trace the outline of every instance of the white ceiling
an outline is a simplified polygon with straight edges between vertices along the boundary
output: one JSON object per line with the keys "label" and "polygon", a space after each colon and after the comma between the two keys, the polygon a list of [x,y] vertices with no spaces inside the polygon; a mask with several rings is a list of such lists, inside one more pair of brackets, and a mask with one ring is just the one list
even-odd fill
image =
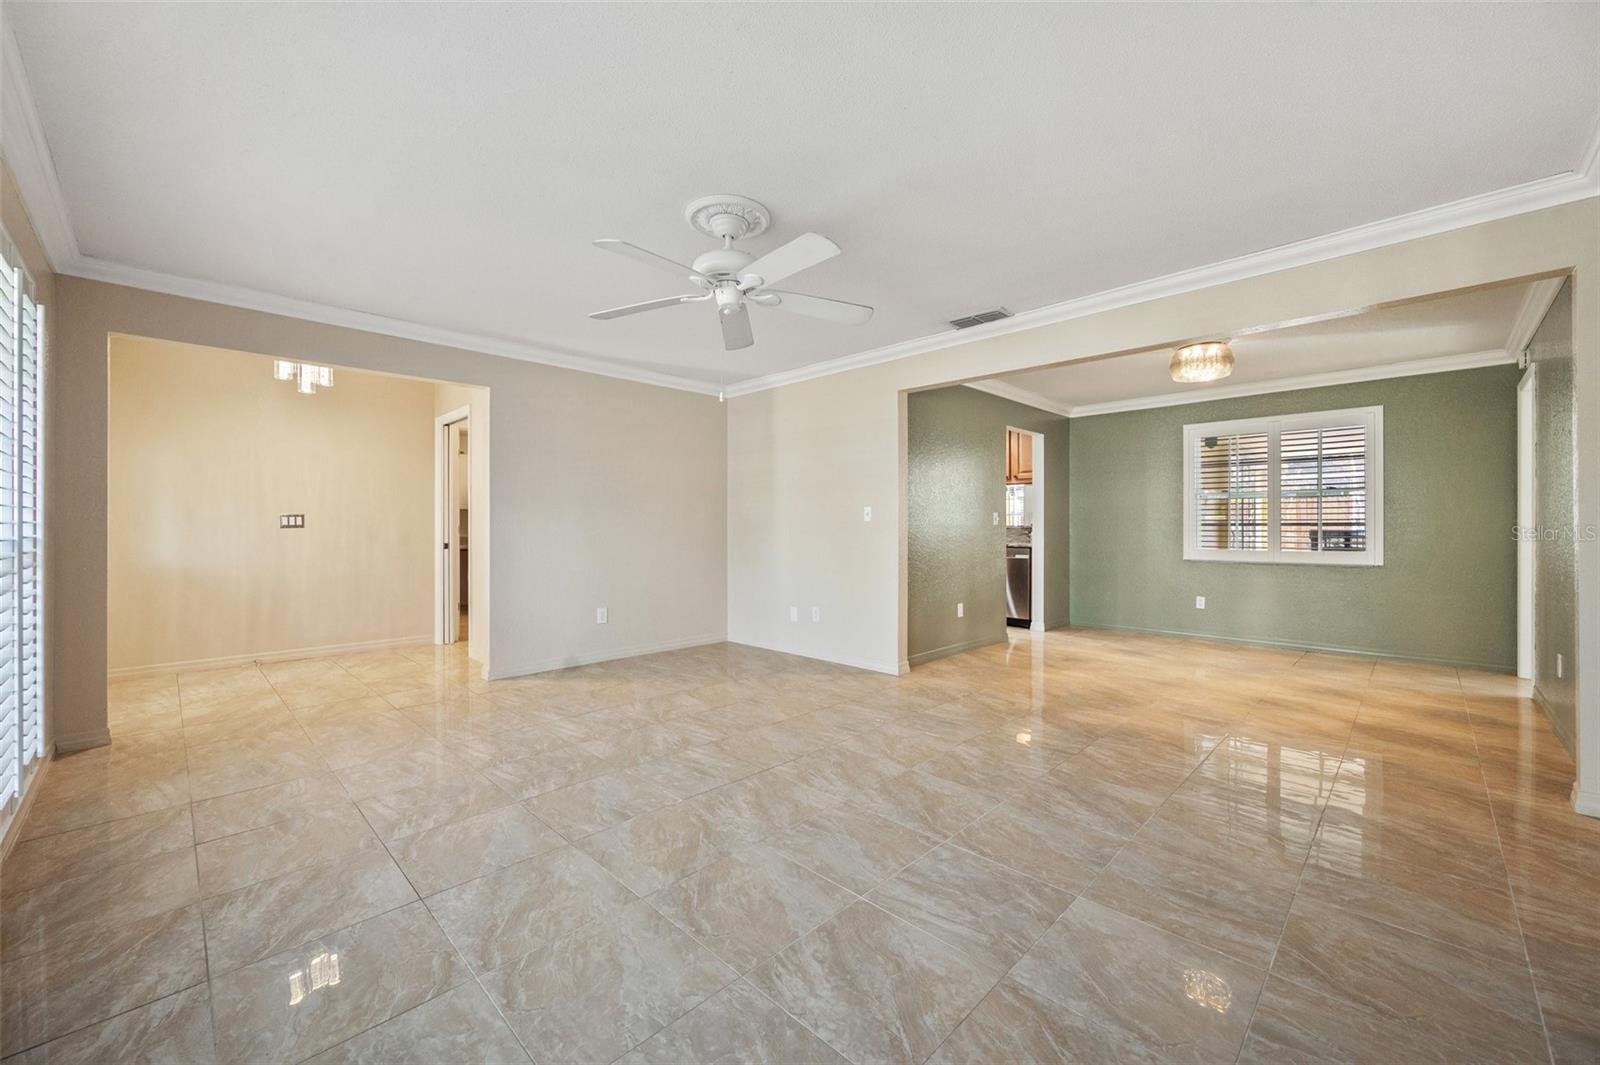
{"label": "white ceiling", "polygon": [[[1168,370],[1173,351],[1170,347],[1009,375],[995,380],[1005,387],[1027,395],[1010,394],[1046,408],[1083,414],[1100,407],[1161,405],[1162,401],[1192,402],[1221,396],[1271,390],[1322,375],[1382,376],[1368,371],[1402,366],[1409,369],[1448,368],[1458,362],[1510,361],[1522,343],[1512,338],[1534,285],[1518,284],[1458,294],[1230,339],[1236,362],[1233,374],[1222,381],[1204,385],[1174,383]],[[1533,313],[1533,325],[1546,303]],[[1541,284],[1545,297],[1552,293]]]}
{"label": "white ceiling", "polygon": [[[1600,113],[1600,5],[1163,5],[83,4],[6,3],[79,250],[94,273],[112,263],[324,304],[715,383],[753,378],[942,332],[947,318],[999,305],[1026,310],[1573,171],[1582,165]],[[876,305],[877,316],[863,328],[832,325],[757,308],[755,348],[724,354],[710,307],[693,304],[608,323],[587,320],[587,311],[679,292],[672,278],[590,247],[593,237],[619,237],[686,261],[708,245],[680,219],[686,200],[723,190],[759,198],[776,216],[757,253],[810,229],[834,238],[845,253],[785,286]]]}

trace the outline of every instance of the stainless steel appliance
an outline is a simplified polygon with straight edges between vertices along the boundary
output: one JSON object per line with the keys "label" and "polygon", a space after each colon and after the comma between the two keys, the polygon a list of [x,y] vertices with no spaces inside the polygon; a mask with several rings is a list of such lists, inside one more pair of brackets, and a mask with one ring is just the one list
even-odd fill
{"label": "stainless steel appliance", "polygon": [[1027,626],[1031,624],[1031,548],[1024,546],[1008,546],[1006,550],[1007,614],[1008,624]]}

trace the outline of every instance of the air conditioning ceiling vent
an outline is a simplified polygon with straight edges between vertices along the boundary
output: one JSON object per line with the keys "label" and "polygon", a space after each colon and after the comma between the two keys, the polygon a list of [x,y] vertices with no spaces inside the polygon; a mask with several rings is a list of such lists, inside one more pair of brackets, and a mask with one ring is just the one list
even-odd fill
{"label": "air conditioning ceiling vent", "polygon": [[959,330],[989,323],[1011,317],[1011,312],[1002,307],[972,314],[954,319],[949,322],[952,327]]}

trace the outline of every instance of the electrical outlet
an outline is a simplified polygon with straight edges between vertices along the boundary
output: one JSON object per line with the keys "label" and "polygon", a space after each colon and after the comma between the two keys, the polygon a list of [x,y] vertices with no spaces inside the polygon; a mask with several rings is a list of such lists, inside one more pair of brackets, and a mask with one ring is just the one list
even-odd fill
{"label": "electrical outlet", "polygon": [[996,526],[1000,524],[1000,516],[998,512],[994,512],[992,515],[992,524]]}
{"label": "electrical outlet", "polygon": [[279,529],[295,529],[304,528],[305,525],[304,514],[279,514]]}
{"label": "electrical outlet", "polygon": [[1556,653],[1556,675],[1557,679],[1562,679],[1564,675],[1564,661],[1562,653]]}
{"label": "electrical outlet", "polygon": [[791,606],[789,609],[789,620],[792,622],[797,622],[799,617],[798,606]]}
{"label": "electrical outlet", "polygon": [[872,506],[863,506],[863,522],[869,522],[872,520]]}
{"label": "electrical outlet", "polygon": [[1197,596],[1195,599],[1195,608],[1202,610],[1206,609],[1206,600],[1204,596]]}
{"label": "electrical outlet", "polygon": [[820,622],[820,607],[814,605],[811,609],[811,620],[814,622]]}
{"label": "electrical outlet", "polygon": [[964,603],[959,602],[956,606],[956,616],[960,618],[964,617]]}
{"label": "electrical outlet", "polygon": [[595,620],[597,624],[608,624],[608,608],[604,607],[597,607]]}

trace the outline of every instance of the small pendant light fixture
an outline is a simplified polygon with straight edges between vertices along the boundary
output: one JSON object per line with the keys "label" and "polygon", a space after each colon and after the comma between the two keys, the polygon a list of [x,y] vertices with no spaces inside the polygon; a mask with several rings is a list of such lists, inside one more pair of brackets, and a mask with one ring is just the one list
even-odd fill
{"label": "small pendant light fixture", "polygon": [[1220,380],[1229,376],[1233,372],[1234,357],[1227,341],[1206,341],[1182,346],[1175,351],[1169,365],[1169,371],[1173,381],[1181,383],[1202,383]]}

